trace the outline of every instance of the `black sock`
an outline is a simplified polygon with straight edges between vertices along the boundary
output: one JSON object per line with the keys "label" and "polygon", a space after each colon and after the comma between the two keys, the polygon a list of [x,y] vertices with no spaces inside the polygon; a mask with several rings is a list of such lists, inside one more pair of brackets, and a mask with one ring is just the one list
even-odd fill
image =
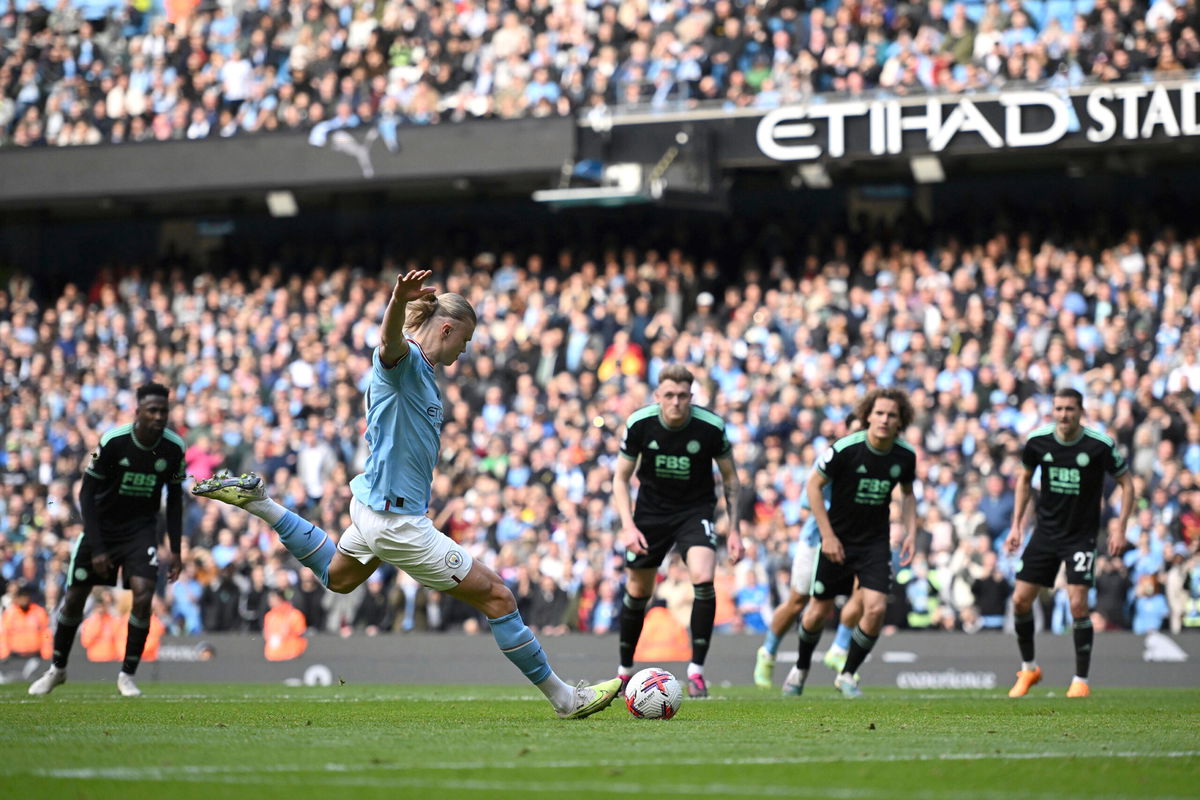
{"label": "black sock", "polygon": [[129,618],[124,660],[122,666],[122,672],[131,675],[135,674],[140,662],[145,646],[149,631],[149,621],[139,619],[131,614]]}
{"label": "black sock", "polygon": [[1034,617],[1032,611],[1022,614],[1016,614],[1014,620],[1015,630],[1022,660],[1026,662],[1033,662],[1035,658],[1034,637]]}
{"label": "black sock", "polygon": [[53,665],[61,670],[66,668],[71,650],[73,646],[78,628],[82,622],[82,618],[69,618],[60,613],[53,638]]}
{"label": "black sock", "polygon": [[808,631],[801,622],[799,629],[799,651],[796,663],[797,668],[801,670],[806,670],[810,669],[812,656],[816,646],[820,639],[823,631],[823,626],[814,631]]}
{"label": "black sock", "polygon": [[621,667],[632,667],[634,655],[643,626],[646,608],[649,602],[650,597],[640,598],[633,597],[626,591],[624,595],[619,622],[619,643],[620,663]]}
{"label": "black sock", "polygon": [[1075,673],[1077,677],[1086,679],[1089,673],[1091,656],[1094,638],[1094,630],[1090,617],[1074,618],[1073,627],[1073,634],[1076,657],[1076,668]]}
{"label": "black sock", "polygon": [[860,626],[856,626],[852,634],[851,642],[842,672],[845,674],[854,675],[873,648],[879,636],[871,636],[865,633]]}
{"label": "black sock", "polygon": [[692,662],[699,665],[703,665],[709,648],[714,625],[716,604],[714,584],[710,581],[702,583],[693,584],[694,598],[691,616]]}

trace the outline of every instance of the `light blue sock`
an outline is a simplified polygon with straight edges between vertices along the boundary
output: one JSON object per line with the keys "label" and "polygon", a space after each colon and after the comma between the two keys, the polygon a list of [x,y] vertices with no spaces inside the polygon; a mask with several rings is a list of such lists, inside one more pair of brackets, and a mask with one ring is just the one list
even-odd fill
{"label": "light blue sock", "polygon": [[838,647],[844,651],[848,651],[852,638],[853,628],[839,624],[834,641],[834,645]]}
{"label": "light blue sock", "polygon": [[768,630],[762,647],[774,657],[777,653],[780,641],[780,637],[772,631]]}
{"label": "light blue sock", "polygon": [[287,550],[314,573],[323,585],[328,585],[328,568],[336,549],[336,545],[326,532],[293,512],[287,511],[281,519],[271,527],[279,534],[281,541]]}
{"label": "light blue sock", "polygon": [[488,619],[494,638],[504,655],[535,685],[540,684],[552,675],[552,671],[547,658],[536,637],[523,621],[518,610],[497,619]]}

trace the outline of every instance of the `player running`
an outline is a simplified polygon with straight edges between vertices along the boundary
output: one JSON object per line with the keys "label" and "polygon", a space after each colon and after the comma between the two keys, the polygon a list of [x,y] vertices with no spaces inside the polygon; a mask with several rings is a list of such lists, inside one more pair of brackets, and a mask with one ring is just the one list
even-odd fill
{"label": "player running", "polygon": [[[754,682],[759,689],[770,689],[773,685],[773,671],[779,646],[783,638],[803,612],[810,598],[814,570],[821,543],[820,532],[815,516],[811,512],[808,495],[806,491],[801,497],[800,504],[808,513],[801,529],[792,564],[789,596],[775,609],[762,645],[757,649]],[[856,585],[853,593],[843,605],[834,643],[825,654],[824,663],[835,672],[840,672],[845,663],[853,629],[859,622],[862,612],[861,593]],[[799,680],[799,670],[793,666],[782,688],[784,695],[799,696],[803,690]],[[830,488],[828,484],[823,489],[824,500],[828,503]]]}
{"label": "player running", "polygon": [[[703,669],[714,625],[716,602],[714,584],[717,536],[713,521],[715,509],[714,461],[720,471],[725,502],[730,523],[726,546],[734,564],[742,553],[737,497],[739,484],[723,419],[709,410],[691,404],[694,376],[684,365],[672,364],[661,370],[654,403],[635,412],[628,418],[613,482],[613,501],[622,523],[620,539],[626,550],[627,579],[620,618],[618,678],[624,683],[633,672],[633,659],[659,567],[673,546],[686,562],[694,594],[691,618],[692,657],[687,669],[689,697],[702,699],[708,695]],[[635,510],[631,499],[630,482],[636,470],[640,486]]]}
{"label": "player running", "polygon": [[165,558],[169,582],[177,579],[180,570],[185,442],[166,426],[169,413],[169,390],[161,384],[149,383],[137,388],[136,422],[107,431],[84,474],[80,495],[84,531],[74,544],[67,574],[67,590],[57,618],[51,667],[29,686],[29,695],[45,695],[67,680],[66,667],[88,596],[94,586],[115,586],[119,571],[125,587],[133,592],[123,664],[116,681],[121,695],[133,698],[141,693],[134,680],[150,629],[153,597],[160,566],[158,519],[164,485],[167,489],[167,533],[170,555]]}
{"label": "player running", "polygon": [[193,487],[193,494],[233,504],[265,520],[279,534],[282,544],[328,588],[339,593],[349,593],[373,574],[381,561],[396,566],[427,587],[461,599],[485,614],[500,650],[545,695],[560,718],[584,718],[609,706],[621,685],[617,678],[590,686],[565,684],[553,671],[537,639],[522,620],[513,595],[496,573],[435,528],[427,515],[433,472],[439,452],[443,413],[436,366],[450,366],[462,355],[476,328],[476,312],[464,298],[451,292],[436,296],[434,288],[422,285],[431,273],[427,270],[413,270],[399,276],[384,314],[380,345],[372,355],[372,372],[367,394],[367,441],[371,449],[364,473],[352,479],[351,524],[336,546],[326,532],[266,497],[264,483],[257,475],[216,477]]}
{"label": "player running", "polygon": [[[865,429],[838,440],[819,459],[808,481],[809,501],[821,533],[821,546],[812,586],[812,597],[801,619],[799,656],[787,683],[794,687],[792,694],[802,694],[813,654],[836,596],[851,594],[856,578],[862,595],[862,616],[852,635],[846,661],[835,681],[835,688],[849,699],[862,696],[855,675],[876,642],[882,627],[891,585],[890,500],[895,485],[902,490],[902,518],[901,565],[911,562],[915,550],[916,512],[912,484],[915,478],[916,453],[899,435],[912,421],[914,411],[906,394],[896,388],[878,388],[867,393],[853,414],[864,423]],[[830,485],[829,508],[824,507],[823,489]]]}
{"label": "player running", "polygon": [[1068,387],[1055,392],[1053,403],[1054,424],[1035,429],[1027,438],[1022,454],[1023,469],[1017,482],[1013,522],[1004,546],[1010,555],[1019,551],[1023,536],[1026,508],[1030,499],[1034,470],[1041,469],[1035,528],[1023,552],[1013,597],[1015,630],[1023,664],[1008,697],[1022,697],[1042,679],[1042,671],[1035,661],[1033,602],[1040,587],[1053,585],[1061,563],[1066,563],[1067,592],[1073,623],[1076,670],[1067,692],[1069,698],[1089,697],[1088,679],[1094,635],[1088,604],[1088,592],[1094,583],[1094,564],[1106,473],[1116,477],[1122,489],[1119,524],[1108,533],[1108,553],[1119,554],[1125,545],[1125,533],[1134,505],[1135,488],[1127,463],[1110,437],[1082,425],[1083,395]]}

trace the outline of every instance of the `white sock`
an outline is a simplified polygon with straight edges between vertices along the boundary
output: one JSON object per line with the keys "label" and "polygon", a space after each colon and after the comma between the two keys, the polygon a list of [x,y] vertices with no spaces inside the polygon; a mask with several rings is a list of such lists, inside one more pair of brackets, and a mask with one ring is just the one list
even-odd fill
{"label": "white sock", "polygon": [[541,682],[535,685],[546,697],[557,711],[563,711],[570,710],[574,700],[574,688],[561,680],[555,673],[551,672],[550,676]]}
{"label": "white sock", "polygon": [[634,667],[619,666],[617,672],[617,676],[622,677],[632,676],[634,673]]}
{"label": "white sock", "polygon": [[691,662],[687,668],[687,677],[698,676],[703,676],[704,669],[702,665]]}
{"label": "white sock", "polygon": [[269,498],[250,501],[245,504],[244,509],[248,512],[266,521],[270,526],[274,527],[284,516],[288,510]]}
{"label": "white sock", "polygon": [[1089,679],[1080,677],[1076,675],[1073,678],[1073,682],[1081,683],[1087,685]]}
{"label": "white sock", "polygon": [[1035,671],[1038,667],[1036,661],[1031,661],[1027,662],[1022,662],[1022,667],[1020,668],[1024,671]]}
{"label": "white sock", "polygon": [[808,670],[803,670],[795,666],[792,666],[787,677],[785,682],[793,684],[801,684],[807,681]]}

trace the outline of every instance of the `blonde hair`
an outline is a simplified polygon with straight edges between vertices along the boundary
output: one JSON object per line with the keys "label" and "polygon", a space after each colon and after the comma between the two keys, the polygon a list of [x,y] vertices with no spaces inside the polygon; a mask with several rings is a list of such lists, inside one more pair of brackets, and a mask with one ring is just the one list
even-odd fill
{"label": "blonde hair", "polygon": [[470,324],[473,328],[477,323],[477,316],[471,304],[463,297],[456,293],[445,293],[437,295],[431,293],[409,302],[405,314],[405,329],[410,330],[417,330],[436,317],[440,317]]}

